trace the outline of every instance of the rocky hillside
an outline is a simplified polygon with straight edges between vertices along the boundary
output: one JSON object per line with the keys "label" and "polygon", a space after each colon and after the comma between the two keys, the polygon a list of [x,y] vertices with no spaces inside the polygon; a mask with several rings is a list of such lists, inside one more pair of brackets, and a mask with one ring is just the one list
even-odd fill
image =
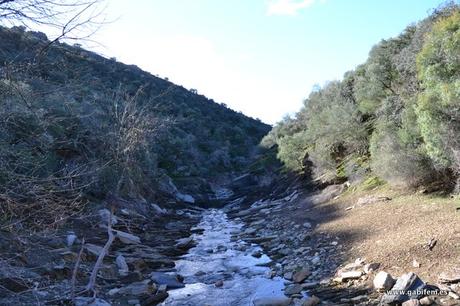
{"label": "rocky hillside", "polygon": [[70,213],[86,203],[104,198],[109,192],[128,197],[153,201],[165,196],[173,200],[191,202],[207,199],[207,195],[213,194],[212,184],[227,180],[245,168],[257,152],[257,145],[269,129],[268,125],[234,111],[203,96],[148,73],[135,66],[130,66],[83,49],[79,46],[56,42],[52,44],[43,33],[27,31],[20,27],[0,28],[0,104],[0,201],[11,204],[2,207],[2,214],[13,223],[18,218],[27,216],[32,210],[42,211],[33,223],[53,223],[55,211]]}

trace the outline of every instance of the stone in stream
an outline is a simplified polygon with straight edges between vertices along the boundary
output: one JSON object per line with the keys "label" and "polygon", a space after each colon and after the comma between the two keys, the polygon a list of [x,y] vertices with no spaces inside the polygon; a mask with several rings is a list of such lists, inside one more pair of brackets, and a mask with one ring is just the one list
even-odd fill
{"label": "stone in stream", "polygon": [[185,249],[193,245],[193,239],[192,237],[188,237],[186,238],[182,238],[178,240],[175,246],[180,249]]}
{"label": "stone in stream", "polygon": [[297,272],[293,275],[293,281],[297,283],[301,283],[302,282],[311,275],[310,269],[304,268],[303,269]]}
{"label": "stone in stream", "polygon": [[168,289],[173,289],[182,288],[186,286],[182,283],[178,281],[177,277],[161,272],[152,272],[150,276],[151,276],[151,278],[156,284],[161,285],[166,285]]}
{"label": "stone in stream", "polygon": [[293,276],[293,272],[287,272],[283,274],[283,277],[287,280],[292,280]]}
{"label": "stone in stream", "polygon": [[380,271],[375,277],[373,281],[374,288],[377,290],[382,291],[390,290],[393,286],[395,284],[395,280],[393,278],[389,273],[382,271]]}
{"label": "stone in stream", "polygon": [[293,284],[286,287],[284,291],[286,295],[290,295],[299,294],[303,289],[301,285],[297,284]]}
{"label": "stone in stream", "polygon": [[292,300],[291,298],[285,297],[259,297],[261,298],[256,298],[253,303],[254,306],[287,306],[291,304]]}

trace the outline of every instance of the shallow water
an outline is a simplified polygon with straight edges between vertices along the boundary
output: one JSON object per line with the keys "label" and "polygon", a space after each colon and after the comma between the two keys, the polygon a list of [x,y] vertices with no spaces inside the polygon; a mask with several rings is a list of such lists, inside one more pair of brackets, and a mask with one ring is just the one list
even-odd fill
{"label": "shallow water", "polygon": [[[176,262],[177,273],[181,274],[185,279],[185,288],[168,291],[169,297],[161,305],[182,305],[199,306],[203,305],[222,306],[252,305],[255,299],[261,297],[283,297],[284,280],[278,277],[271,279],[265,276],[270,269],[259,265],[268,264],[271,260],[266,254],[258,258],[252,256],[253,252],[261,251],[260,246],[248,244],[241,240],[230,239],[242,230],[242,225],[228,219],[225,213],[219,210],[209,210],[203,213],[202,221],[196,227],[204,230],[203,234],[195,234],[194,238],[197,243],[196,247],[190,249],[188,254]],[[215,284],[218,280],[223,280],[223,286],[218,288]]]}

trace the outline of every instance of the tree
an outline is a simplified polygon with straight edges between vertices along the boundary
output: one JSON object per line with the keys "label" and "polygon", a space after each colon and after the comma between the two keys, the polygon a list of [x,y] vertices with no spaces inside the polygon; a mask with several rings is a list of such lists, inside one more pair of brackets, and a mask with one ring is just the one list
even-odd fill
{"label": "tree", "polygon": [[428,154],[434,161],[438,168],[448,167],[459,174],[460,168],[460,53],[460,12],[457,8],[451,16],[441,19],[434,24],[432,31],[428,36],[422,50],[417,58],[418,75],[422,83],[423,91],[419,96],[417,110],[418,121]]}
{"label": "tree", "polygon": [[0,0],[0,24],[9,25],[20,25],[30,29],[38,27],[44,29],[48,29],[54,33],[52,42],[56,41],[60,39],[75,40],[87,39],[105,22],[103,14],[104,8],[103,4],[106,0],[65,0],[61,1],[47,0]]}

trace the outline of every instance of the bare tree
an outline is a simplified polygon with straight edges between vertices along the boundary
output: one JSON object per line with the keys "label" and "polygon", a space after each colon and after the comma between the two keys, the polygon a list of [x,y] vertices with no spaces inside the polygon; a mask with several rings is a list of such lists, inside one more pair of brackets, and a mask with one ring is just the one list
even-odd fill
{"label": "bare tree", "polygon": [[52,0],[0,0],[0,24],[9,25],[21,25],[33,30],[35,28],[52,31],[53,35],[51,43],[60,39],[75,40],[88,39],[101,25],[105,23],[105,18],[103,13],[105,8],[105,0],[64,0],[60,1]]}

